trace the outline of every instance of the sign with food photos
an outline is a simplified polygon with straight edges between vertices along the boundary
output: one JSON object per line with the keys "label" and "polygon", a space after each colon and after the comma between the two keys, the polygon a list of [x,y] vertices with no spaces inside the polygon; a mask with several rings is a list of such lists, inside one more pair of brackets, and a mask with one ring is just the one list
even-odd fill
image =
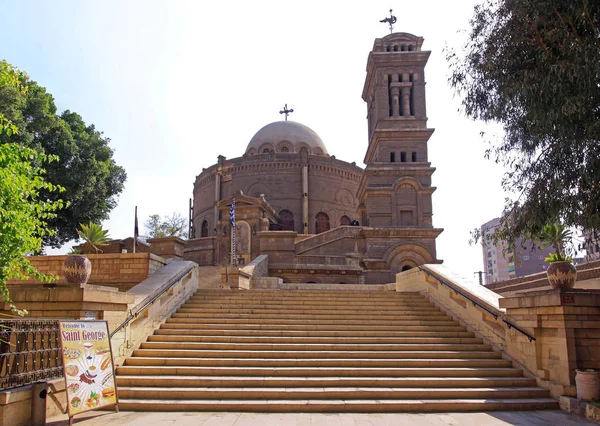
{"label": "sign with food photos", "polygon": [[64,374],[66,386],[67,402],[69,417],[79,413],[114,405],[118,403],[114,373],[114,368],[107,321],[92,321],[74,320],[72,321],[59,321],[60,338],[61,342]]}

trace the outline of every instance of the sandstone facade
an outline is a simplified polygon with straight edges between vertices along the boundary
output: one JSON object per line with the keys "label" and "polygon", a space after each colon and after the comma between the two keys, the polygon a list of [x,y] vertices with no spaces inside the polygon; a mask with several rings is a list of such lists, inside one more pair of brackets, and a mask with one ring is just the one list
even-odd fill
{"label": "sandstone facade", "polygon": [[427,125],[424,69],[431,52],[421,50],[423,39],[407,33],[395,33],[376,40],[368,58],[366,78],[362,96],[367,104],[369,138],[366,144],[365,169],[337,159],[329,153],[322,139],[306,125],[290,121],[274,122],[260,129],[252,139],[241,157],[230,159],[219,156],[218,162],[198,175],[194,184],[193,233],[184,250],[184,258],[203,264],[225,265],[231,260],[232,243],[229,210],[234,196],[236,201],[236,240],[235,261],[246,265],[261,254],[269,254],[269,272],[287,282],[345,283],[380,283],[394,281],[394,273],[426,263],[437,263],[435,239],[443,230],[434,228],[432,222],[432,193],[431,176],[435,170],[428,161],[427,143],[433,131]]}

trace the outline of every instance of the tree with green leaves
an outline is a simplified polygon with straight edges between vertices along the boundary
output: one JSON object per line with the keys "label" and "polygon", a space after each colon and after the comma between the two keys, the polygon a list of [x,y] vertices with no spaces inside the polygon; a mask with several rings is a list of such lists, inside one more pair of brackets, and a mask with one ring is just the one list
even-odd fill
{"label": "tree with green leaves", "polygon": [[[44,188],[39,189],[41,196],[51,201],[55,201],[61,198],[69,203],[68,207],[58,212],[56,216],[47,220],[48,226],[56,232],[43,236],[43,246],[59,247],[67,241],[78,238],[77,229],[80,223],[99,223],[108,218],[110,212],[116,205],[118,195],[122,192],[126,178],[125,170],[115,163],[108,139],[92,125],[86,124],[78,114],[68,110],[58,115],[53,96],[35,82],[27,81],[28,91],[22,91],[11,85],[0,86],[0,111],[10,123],[20,130],[17,135],[12,135],[10,141],[35,149],[47,155],[57,156],[58,160],[46,165],[46,179],[65,188],[65,192],[59,195]],[[9,135],[0,133],[0,143],[7,142]],[[18,76],[19,81],[23,84],[27,76]]]}
{"label": "tree with green leaves", "polygon": [[188,238],[188,221],[180,213],[173,213],[172,217],[167,215],[162,217],[156,214],[150,216],[146,221],[144,225],[146,231],[149,237],[154,238],[170,236],[174,236],[182,238]]}
{"label": "tree with green leaves", "polygon": [[494,238],[513,241],[519,236],[539,234],[544,225],[558,218],[568,227],[600,229],[600,2],[587,0],[487,0],[475,9],[467,42],[459,54],[449,49],[447,56],[451,70],[450,84],[461,98],[464,111],[470,118],[501,124],[504,130],[503,137],[492,139],[486,155],[503,164],[507,171],[501,183],[509,195],[501,225]]}
{"label": "tree with green leaves", "polygon": [[[9,305],[11,310],[21,314],[26,313],[17,309],[10,300],[10,295],[6,284],[9,279],[23,279],[31,276],[38,280],[49,281],[54,278],[40,273],[32,266],[24,256],[39,251],[42,246],[42,238],[55,232],[48,228],[47,222],[55,217],[58,211],[67,205],[61,199],[49,200],[42,196],[41,192],[60,194],[64,189],[45,180],[43,165],[57,160],[56,156],[43,154],[31,148],[24,147],[17,143],[2,142],[0,146],[0,300]],[[25,93],[27,86],[21,83],[26,81],[26,75],[3,60],[0,64],[0,90],[8,86]],[[0,136],[13,137],[19,134],[20,129],[0,111]]]}

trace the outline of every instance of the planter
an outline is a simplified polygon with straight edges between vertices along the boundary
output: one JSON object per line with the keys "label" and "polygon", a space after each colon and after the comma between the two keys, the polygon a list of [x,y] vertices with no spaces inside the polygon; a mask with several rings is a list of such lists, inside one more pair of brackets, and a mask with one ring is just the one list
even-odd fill
{"label": "planter", "polygon": [[549,283],[553,289],[569,289],[573,288],[577,277],[577,271],[574,265],[569,262],[565,261],[563,262],[554,262],[550,263],[547,269],[547,275]]}
{"label": "planter", "polygon": [[593,370],[576,370],[576,377],[575,377],[577,392],[577,398],[589,401],[600,401],[600,377],[598,372]]}
{"label": "planter", "polygon": [[87,257],[83,255],[68,255],[63,264],[63,273],[66,280],[69,284],[79,285],[80,286],[86,284],[91,274],[92,268],[91,263]]}

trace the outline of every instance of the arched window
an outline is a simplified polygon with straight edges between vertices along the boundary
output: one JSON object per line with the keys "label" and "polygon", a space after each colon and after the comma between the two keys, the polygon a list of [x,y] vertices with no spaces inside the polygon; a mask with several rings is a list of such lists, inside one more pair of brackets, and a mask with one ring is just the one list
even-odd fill
{"label": "arched window", "polygon": [[322,212],[318,212],[320,213],[317,213],[316,218],[315,233],[318,234],[330,230],[330,221],[329,217],[326,213]]}
{"label": "arched window", "polygon": [[292,212],[286,209],[287,210],[282,210],[279,214],[283,228],[283,230],[289,231],[293,231],[295,230],[294,223],[294,216]]}
{"label": "arched window", "polygon": [[270,153],[270,149],[268,148],[264,148],[263,150],[263,154],[267,154]]}
{"label": "arched window", "polygon": [[201,229],[201,237],[208,237],[208,224],[207,220],[205,220],[202,222]]}
{"label": "arched window", "polygon": [[340,218],[340,226],[349,226],[351,221],[351,219],[347,216],[345,215]]}
{"label": "arched window", "polygon": [[285,146],[281,148],[281,152],[286,153],[290,152],[289,151],[289,148],[286,146]]}
{"label": "arched window", "polygon": [[403,266],[401,270],[402,272],[407,271],[411,269],[411,266],[407,265]]}

